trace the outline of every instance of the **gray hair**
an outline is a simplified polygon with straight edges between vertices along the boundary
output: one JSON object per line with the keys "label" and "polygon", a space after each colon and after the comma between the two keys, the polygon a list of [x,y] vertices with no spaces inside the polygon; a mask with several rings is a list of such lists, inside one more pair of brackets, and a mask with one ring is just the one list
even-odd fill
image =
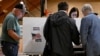
{"label": "gray hair", "polygon": [[92,4],[84,4],[83,8],[82,6],[82,11],[84,11],[88,10],[92,12],[93,10],[92,6],[90,5]]}

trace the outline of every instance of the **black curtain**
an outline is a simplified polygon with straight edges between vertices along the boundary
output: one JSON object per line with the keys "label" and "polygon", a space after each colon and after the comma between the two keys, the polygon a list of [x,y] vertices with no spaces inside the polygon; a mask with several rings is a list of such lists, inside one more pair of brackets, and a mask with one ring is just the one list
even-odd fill
{"label": "black curtain", "polygon": [[45,0],[41,0],[40,4],[41,2],[41,17],[44,16],[44,12],[45,4]]}

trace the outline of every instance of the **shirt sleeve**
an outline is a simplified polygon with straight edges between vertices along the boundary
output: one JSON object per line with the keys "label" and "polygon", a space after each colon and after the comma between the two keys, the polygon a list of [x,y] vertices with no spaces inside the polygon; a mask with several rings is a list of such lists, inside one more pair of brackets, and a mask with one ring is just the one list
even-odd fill
{"label": "shirt sleeve", "polygon": [[91,23],[91,22],[92,21],[87,18],[83,18],[81,22],[81,25],[80,32],[82,44],[85,46],[88,40],[87,41],[88,37],[89,31]]}
{"label": "shirt sleeve", "polygon": [[7,30],[11,29],[15,31],[16,30],[14,17],[9,17],[7,24]]}

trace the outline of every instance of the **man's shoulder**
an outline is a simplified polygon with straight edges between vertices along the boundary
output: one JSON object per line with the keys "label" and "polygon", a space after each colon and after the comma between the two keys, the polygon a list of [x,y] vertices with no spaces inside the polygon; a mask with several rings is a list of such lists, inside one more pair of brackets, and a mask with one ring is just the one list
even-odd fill
{"label": "man's shoulder", "polygon": [[11,13],[10,12],[7,16],[7,18],[14,18],[15,16]]}
{"label": "man's shoulder", "polygon": [[12,14],[12,13],[8,13],[5,18],[6,19],[11,19],[16,17]]}
{"label": "man's shoulder", "polygon": [[84,17],[83,16],[83,20],[92,20],[92,19],[97,17],[97,16],[93,14],[90,14],[88,15]]}
{"label": "man's shoulder", "polygon": [[6,21],[11,20],[15,20],[15,16],[11,13],[9,13],[5,18]]}

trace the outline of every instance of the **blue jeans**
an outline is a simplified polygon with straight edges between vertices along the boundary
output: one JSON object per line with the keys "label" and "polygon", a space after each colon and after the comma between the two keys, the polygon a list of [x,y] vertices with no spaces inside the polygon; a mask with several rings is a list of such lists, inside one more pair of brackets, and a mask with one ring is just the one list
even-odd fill
{"label": "blue jeans", "polygon": [[9,42],[1,41],[2,51],[5,56],[18,56],[18,44],[14,44]]}

